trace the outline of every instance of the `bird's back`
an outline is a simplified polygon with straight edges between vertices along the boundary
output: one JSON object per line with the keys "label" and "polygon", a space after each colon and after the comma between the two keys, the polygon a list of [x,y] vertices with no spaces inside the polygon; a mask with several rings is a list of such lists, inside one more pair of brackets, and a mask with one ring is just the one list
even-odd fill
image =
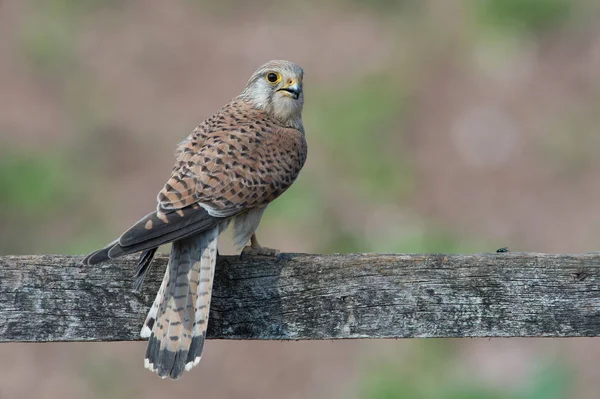
{"label": "bird's back", "polygon": [[291,185],[298,175],[306,159],[307,147],[304,134],[301,130],[285,126],[268,116],[266,112],[252,107],[250,103],[240,98],[236,98],[198,126],[190,136],[179,145],[177,152],[177,160],[171,178],[159,195],[158,199],[163,209],[180,208],[194,202],[198,201],[220,210],[227,209],[249,208],[265,205],[279,196]]}

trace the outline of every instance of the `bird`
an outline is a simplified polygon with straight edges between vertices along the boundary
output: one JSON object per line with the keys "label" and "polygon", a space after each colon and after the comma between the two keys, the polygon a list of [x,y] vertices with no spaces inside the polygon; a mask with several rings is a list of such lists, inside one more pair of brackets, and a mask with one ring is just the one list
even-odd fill
{"label": "bird", "polygon": [[172,243],[169,259],[161,285],[140,332],[141,338],[149,338],[144,363],[146,368],[165,378],[177,379],[198,364],[202,356],[208,321],[213,281],[218,251],[217,246],[219,234],[232,224],[234,244],[244,256],[278,256],[278,250],[260,246],[255,232],[267,206],[289,188],[298,176],[307,158],[307,145],[302,118],[304,100],[303,83],[303,69],[295,63],[283,60],[272,60],[259,67],[251,76],[241,93],[194,129],[190,135],[178,144],[175,153],[176,162],[169,178],[157,197],[157,209],[142,218],[115,240],[84,258],[83,265],[91,266],[129,254],[141,252],[133,286],[139,291],[158,247],[167,243]]}

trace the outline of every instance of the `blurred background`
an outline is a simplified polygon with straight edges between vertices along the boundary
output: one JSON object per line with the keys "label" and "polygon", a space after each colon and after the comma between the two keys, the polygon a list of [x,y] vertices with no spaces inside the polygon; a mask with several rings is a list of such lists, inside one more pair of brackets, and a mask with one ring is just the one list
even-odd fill
{"label": "blurred background", "polygon": [[[0,8],[0,254],[66,253],[82,254],[106,244],[155,206],[155,197],[170,174],[175,145],[199,123],[240,92],[252,72],[268,59],[292,59],[305,68],[305,122],[310,158],[296,184],[269,208],[259,229],[262,244],[293,252],[492,252],[505,245],[514,251],[583,252],[600,249],[600,4],[594,0],[416,0],[238,1],[2,0]],[[600,394],[600,341],[596,339],[421,339],[389,341],[263,342],[209,341],[201,365],[177,382],[163,381],[142,368],[146,343],[0,344],[0,398],[208,398],[529,399],[598,398]],[[223,239],[222,252],[231,253],[230,244]]]}

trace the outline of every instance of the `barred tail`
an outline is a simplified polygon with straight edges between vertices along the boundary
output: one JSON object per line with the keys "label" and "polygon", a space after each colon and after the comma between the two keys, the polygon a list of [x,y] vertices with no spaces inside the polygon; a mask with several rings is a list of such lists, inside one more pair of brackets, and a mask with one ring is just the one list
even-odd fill
{"label": "barred tail", "polygon": [[176,241],[172,245],[169,263],[163,281],[153,305],[149,312],[141,333],[142,338],[149,337],[144,367],[157,372],[160,377],[178,379],[185,370],[189,370],[200,362],[206,333],[217,253],[217,240],[219,232],[219,225],[196,235]]}

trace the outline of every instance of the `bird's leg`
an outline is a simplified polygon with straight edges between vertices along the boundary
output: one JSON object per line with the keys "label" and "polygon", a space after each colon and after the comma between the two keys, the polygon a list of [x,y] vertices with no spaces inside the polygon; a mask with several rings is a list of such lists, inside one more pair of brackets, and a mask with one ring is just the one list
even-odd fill
{"label": "bird's leg", "polygon": [[251,245],[244,247],[242,251],[242,255],[259,256],[277,257],[280,253],[280,250],[263,247],[259,244],[255,232],[251,237],[250,241]]}

